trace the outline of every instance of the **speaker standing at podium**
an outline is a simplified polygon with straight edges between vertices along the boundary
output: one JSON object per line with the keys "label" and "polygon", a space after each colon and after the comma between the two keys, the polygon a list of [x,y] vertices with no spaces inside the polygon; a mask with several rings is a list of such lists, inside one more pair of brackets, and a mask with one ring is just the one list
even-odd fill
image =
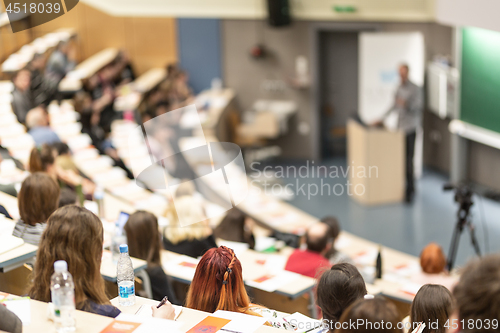
{"label": "speaker standing at podium", "polygon": [[401,82],[395,94],[394,104],[387,113],[396,113],[398,117],[397,129],[405,132],[406,136],[406,184],[405,201],[409,203],[413,198],[415,190],[414,181],[414,159],[416,131],[421,123],[421,118],[423,106],[422,89],[408,79],[409,67],[406,63],[399,66],[399,73]]}

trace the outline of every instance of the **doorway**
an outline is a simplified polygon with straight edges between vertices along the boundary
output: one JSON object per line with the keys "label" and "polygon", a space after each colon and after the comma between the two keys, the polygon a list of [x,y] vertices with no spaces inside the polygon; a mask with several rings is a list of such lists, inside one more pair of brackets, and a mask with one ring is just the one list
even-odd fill
{"label": "doorway", "polygon": [[346,153],[346,123],[349,118],[357,117],[358,105],[358,41],[359,33],[355,31],[319,31],[319,66],[318,70],[319,92],[320,131],[321,158],[326,159],[337,157],[344,157]]}

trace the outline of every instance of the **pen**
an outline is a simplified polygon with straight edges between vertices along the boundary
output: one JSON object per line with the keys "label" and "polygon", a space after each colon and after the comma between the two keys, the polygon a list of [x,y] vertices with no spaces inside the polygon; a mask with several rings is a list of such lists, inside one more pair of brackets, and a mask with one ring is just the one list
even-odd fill
{"label": "pen", "polygon": [[166,295],[162,300],[157,306],[157,308],[159,308],[165,304],[168,300],[168,298]]}

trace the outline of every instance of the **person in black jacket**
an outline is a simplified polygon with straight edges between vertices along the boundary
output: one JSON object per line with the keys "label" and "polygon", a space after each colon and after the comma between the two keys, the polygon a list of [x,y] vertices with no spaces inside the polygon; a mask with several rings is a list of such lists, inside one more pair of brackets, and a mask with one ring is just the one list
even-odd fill
{"label": "person in black jacket", "polygon": [[147,261],[148,266],[146,270],[150,279],[153,299],[161,301],[165,295],[172,304],[180,304],[177,299],[176,295],[168,278],[161,266],[160,252],[161,242],[157,219],[153,214],[145,211],[137,211],[130,216],[124,227],[126,233],[130,256]]}
{"label": "person in black jacket", "polygon": [[166,216],[169,221],[169,225],[164,230],[164,235],[163,244],[165,249],[174,252],[197,258],[203,255],[209,249],[217,246],[211,228],[208,226],[206,217],[201,202],[193,197],[188,195],[184,195],[175,199],[175,205],[172,204],[167,212]]}

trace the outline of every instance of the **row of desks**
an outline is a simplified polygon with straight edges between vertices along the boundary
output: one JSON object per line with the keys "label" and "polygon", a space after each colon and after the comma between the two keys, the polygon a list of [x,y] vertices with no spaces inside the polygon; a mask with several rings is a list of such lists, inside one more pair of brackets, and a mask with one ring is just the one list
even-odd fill
{"label": "row of desks", "polygon": [[[30,300],[31,323],[28,325],[23,326],[23,332],[28,333],[50,332],[54,331],[55,327],[54,323],[47,316],[49,309],[48,303],[32,300]],[[89,333],[99,333],[116,320],[115,319],[78,310],[75,312],[76,326],[76,333],[82,332]],[[182,311],[176,321],[181,323],[179,330],[182,332],[186,332],[195,325],[211,314],[209,313],[182,307]],[[117,298],[112,299],[110,303],[119,308],[125,314],[134,315],[142,305],[150,306],[159,304],[159,302],[140,297],[136,297],[136,301],[135,305],[127,307],[120,306]],[[266,326],[262,326],[254,333],[266,333],[279,332],[278,329]]]}

